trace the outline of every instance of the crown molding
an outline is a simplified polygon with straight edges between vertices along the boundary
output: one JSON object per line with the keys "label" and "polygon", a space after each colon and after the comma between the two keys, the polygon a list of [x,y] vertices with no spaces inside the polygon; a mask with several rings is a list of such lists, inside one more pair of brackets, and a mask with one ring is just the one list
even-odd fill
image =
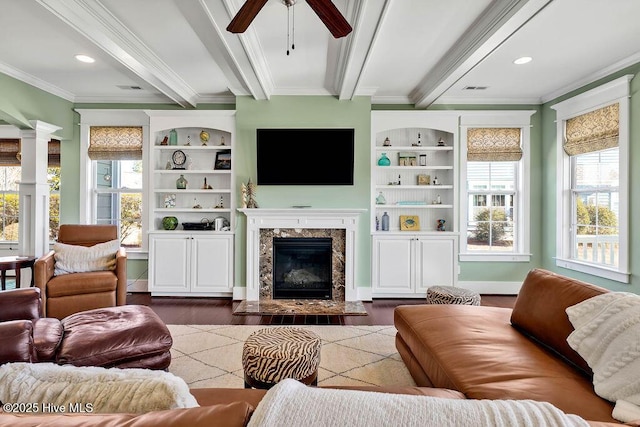
{"label": "crown molding", "polygon": [[165,63],[130,30],[120,21],[99,1],[81,0],[36,0],[39,4],[112,57],[150,85],[154,87],[178,104],[184,107],[195,107],[197,94],[184,80]]}
{"label": "crown molding", "polygon": [[546,103],[562,96],[574,90],[578,89],[626,68],[634,65],[640,63],[640,52],[630,56],[607,67],[597,71],[577,81],[573,82],[569,85],[561,87],[550,93],[541,97],[541,102]]}
{"label": "crown molding", "polygon": [[500,105],[498,104],[507,105],[537,105],[541,104],[541,99],[537,97],[524,98],[522,97],[484,97],[480,98],[474,97],[454,97],[456,96],[446,97],[444,96],[437,99],[432,105],[461,105],[465,104],[470,105]]}
{"label": "crown molding", "polygon": [[549,4],[552,0],[502,0],[493,2],[461,38],[425,76],[421,82],[410,95],[417,108],[426,108],[433,103],[454,84],[519,29],[523,25]]}
{"label": "crown molding", "polygon": [[71,102],[74,102],[75,98],[73,94],[56,86],[31,75],[8,65],[4,63],[0,62],[0,72],[18,80],[42,90]]}

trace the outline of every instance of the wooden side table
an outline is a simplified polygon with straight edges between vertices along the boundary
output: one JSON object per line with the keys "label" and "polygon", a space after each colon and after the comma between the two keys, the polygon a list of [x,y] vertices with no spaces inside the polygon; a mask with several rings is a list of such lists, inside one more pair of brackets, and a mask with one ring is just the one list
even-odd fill
{"label": "wooden side table", "polygon": [[6,289],[6,270],[15,270],[16,289],[20,287],[20,274],[22,268],[31,268],[31,281],[30,286],[34,287],[34,265],[37,258],[33,256],[8,256],[4,257],[0,257],[0,270],[1,274],[0,279],[1,283],[1,287],[3,291]]}

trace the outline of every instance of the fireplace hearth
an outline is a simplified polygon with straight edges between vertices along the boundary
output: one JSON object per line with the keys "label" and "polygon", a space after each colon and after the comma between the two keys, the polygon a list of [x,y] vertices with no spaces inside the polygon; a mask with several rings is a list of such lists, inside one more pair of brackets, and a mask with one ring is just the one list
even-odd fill
{"label": "fireplace hearth", "polygon": [[294,237],[292,238],[273,238],[273,299],[332,299],[332,238]]}

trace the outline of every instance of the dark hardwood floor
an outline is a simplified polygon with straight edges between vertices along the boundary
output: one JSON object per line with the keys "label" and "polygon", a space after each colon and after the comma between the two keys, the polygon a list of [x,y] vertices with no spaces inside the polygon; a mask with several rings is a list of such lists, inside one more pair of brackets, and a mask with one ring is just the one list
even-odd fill
{"label": "dark hardwood floor", "polygon": [[[424,299],[376,299],[371,302],[363,302],[369,315],[363,316],[292,315],[233,315],[233,311],[239,303],[228,298],[200,298],[152,297],[147,293],[130,293],[127,297],[127,303],[150,306],[166,324],[197,324],[204,325],[208,324],[223,325],[266,325],[270,324],[293,325],[311,324],[316,325],[393,325],[393,311],[396,306],[406,304],[424,304]],[[512,308],[515,302],[515,296],[506,295],[482,295],[482,305]]]}

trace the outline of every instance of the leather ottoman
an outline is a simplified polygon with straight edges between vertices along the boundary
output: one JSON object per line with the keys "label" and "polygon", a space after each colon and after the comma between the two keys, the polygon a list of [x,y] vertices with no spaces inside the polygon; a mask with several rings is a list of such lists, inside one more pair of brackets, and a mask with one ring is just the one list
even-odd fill
{"label": "leather ottoman", "polygon": [[167,369],[171,361],[172,338],[165,324],[149,307],[137,304],[89,310],[67,316],[61,321],[64,332],[55,361],[60,364],[71,364],[77,366],[90,366],[126,368]]}

